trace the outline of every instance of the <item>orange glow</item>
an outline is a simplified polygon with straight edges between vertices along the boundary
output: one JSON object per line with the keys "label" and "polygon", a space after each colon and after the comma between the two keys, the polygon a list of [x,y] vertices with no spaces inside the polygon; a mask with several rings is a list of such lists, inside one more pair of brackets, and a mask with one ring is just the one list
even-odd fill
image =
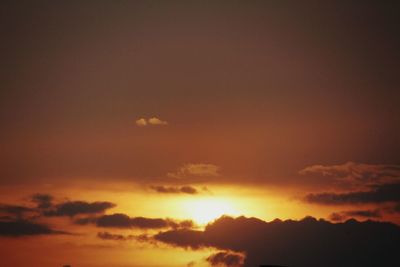
{"label": "orange glow", "polygon": [[212,221],[224,215],[238,216],[240,213],[235,207],[235,201],[231,199],[226,198],[208,197],[204,197],[188,200],[183,203],[184,211],[187,215],[187,217],[193,219],[197,224],[203,225]]}

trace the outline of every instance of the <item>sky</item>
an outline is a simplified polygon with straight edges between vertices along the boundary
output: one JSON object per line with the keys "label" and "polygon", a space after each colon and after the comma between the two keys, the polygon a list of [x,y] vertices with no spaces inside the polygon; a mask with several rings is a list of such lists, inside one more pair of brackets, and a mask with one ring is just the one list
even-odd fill
{"label": "sky", "polygon": [[246,267],[270,264],[288,266],[399,266],[396,245],[400,240],[400,72],[399,4],[368,1],[325,2],[313,1],[172,1],[5,1],[0,8],[0,71],[0,259],[6,267],[34,266],[137,267],[177,266],[198,267],[207,266]]}

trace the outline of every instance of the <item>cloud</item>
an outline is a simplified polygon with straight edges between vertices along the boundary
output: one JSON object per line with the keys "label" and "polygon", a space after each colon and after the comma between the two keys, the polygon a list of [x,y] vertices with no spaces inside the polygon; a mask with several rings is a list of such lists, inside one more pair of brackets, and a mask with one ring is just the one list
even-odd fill
{"label": "cloud", "polygon": [[158,233],[153,237],[157,240],[174,246],[194,249],[206,247],[211,247],[219,249],[246,253],[244,267],[251,267],[266,264],[304,267],[309,266],[341,267],[358,266],[400,266],[400,259],[398,255],[398,245],[400,241],[400,227],[394,224],[368,221],[360,222],[353,220],[335,224],[324,220],[319,220],[309,217],[299,221],[290,220],[286,221],[275,220],[269,223],[255,218],[238,217],[240,218],[223,217],[206,226],[205,231],[198,231],[186,229],[178,229]]}
{"label": "cloud", "polygon": [[244,255],[240,253],[233,252],[227,251],[223,251],[213,254],[206,258],[206,261],[209,262],[211,266],[218,266],[237,267],[242,266],[244,261]]}
{"label": "cloud", "polygon": [[178,247],[197,249],[208,246],[204,239],[204,232],[195,230],[185,229],[180,229],[178,230],[174,230],[163,232],[161,232],[153,237],[157,240]]}
{"label": "cloud", "polygon": [[166,175],[169,176],[167,177],[180,179],[194,177],[216,177],[220,175],[219,173],[220,167],[217,166],[213,164],[197,163],[198,164],[188,163],[190,164],[185,164],[181,167],[175,172],[171,172]]}
{"label": "cloud", "polygon": [[53,230],[46,225],[28,221],[24,220],[6,220],[0,221],[0,236],[16,237],[25,236],[39,235],[58,234],[66,234],[66,232],[58,231]]}
{"label": "cloud", "polygon": [[148,118],[148,123],[151,125],[168,125],[168,122],[166,121],[160,120],[159,118],[153,117],[149,119]]}
{"label": "cloud", "polygon": [[128,241],[133,240],[141,242],[148,242],[153,243],[154,240],[146,235],[147,234],[137,235],[125,235],[115,234],[107,232],[98,232],[97,235],[98,238],[105,240],[124,241]]}
{"label": "cloud", "polygon": [[142,118],[136,120],[136,125],[140,127],[144,127],[149,125],[158,126],[164,126],[168,125],[168,122],[166,121],[164,121],[156,117],[153,117],[148,119]]}
{"label": "cloud", "polygon": [[23,219],[26,213],[36,212],[35,211],[35,210],[31,208],[23,206],[18,205],[0,204],[0,215],[4,216],[10,216],[10,218],[19,219]]}
{"label": "cloud", "polygon": [[51,207],[52,206],[53,196],[52,196],[48,194],[44,194],[36,193],[38,194],[34,194],[31,198],[32,202],[36,203],[38,208],[41,209],[47,209]]}
{"label": "cloud", "polygon": [[391,183],[395,182],[400,181],[400,165],[371,164],[356,163],[350,161],[343,164],[337,165],[315,165],[309,166],[299,171],[299,174],[303,175],[318,174],[323,176],[332,178],[335,180],[348,185],[367,185],[374,184]]}
{"label": "cloud", "polygon": [[150,188],[155,191],[159,193],[170,193],[174,194],[178,193],[193,194],[198,194],[198,193],[197,189],[191,186],[185,186],[177,187],[169,186],[171,187],[161,186],[151,186]]}
{"label": "cloud", "polygon": [[140,127],[143,127],[147,125],[147,123],[146,119],[142,118],[141,118],[137,120],[136,121],[136,125]]}
{"label": "cloud", "polygon": [[343,221],[353,217],[362,218],[374,219],[383,217],[382,216],[381,212],[378,208],[374,210],[354,210],[348,211],[336,212],[332,213],[329,217],[330,220],[335,222],[339,221]]}
{"label": "cloud", "polygon": [[334,205],[355,204],[378,203],[376,204],[387,202],[400,202],[400,183],[396,183],[392,184],[384,184],[380,185],[372,186],[370,190],[366,191],[358,191],[343,193],[331,193],[329,192],[313,194],[309,194],[304,198],[307,202],[326,205]]}
{"label": "cloud", "polygon": [[109,215],[103,215],[99,217],[80,218],[74,221],[77,224],[83,225],[88,224],[96,224],[97,227],[123,228],[132,228],[151,229],[174,228],[172,229],[183,228],[190,228],[194,226],[193,222],[188,220],[180,221],[176,221],[169,219],[154,218],[136,217],[129,217],[128,215],[120,213],[117,213]]}
{"label": "cloud", "polygon": [[112,234],[108,232],[98,232],[97,237],[104,240],[115,240],[122,241],[131,240],[135,238],[133,237],[135,236],[131,235],[126,236],[117,234]]}
{"label": "cloud", "polygon": [[93,214],[102,213],[106,210],[115,207],[116,205],[110,202],[93,202],[91,203],[83,201],[70,201],[55,205],[51,210],[45,211],[44,216],[68,216],[72,217],[76,215],[83,214]]}

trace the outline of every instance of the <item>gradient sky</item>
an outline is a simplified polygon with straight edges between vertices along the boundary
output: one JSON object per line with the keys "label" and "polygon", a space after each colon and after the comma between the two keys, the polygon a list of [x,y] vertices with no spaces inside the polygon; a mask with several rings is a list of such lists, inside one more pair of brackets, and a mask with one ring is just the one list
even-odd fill
{"label": "gradient sky", "polygon": [[[65,1],[5,1],[0,8],[1,42],[0,143],[0,246],[6,266],[77,266],[99,267],[104,266],[255,266],[259,264],[292,264],[277,252],[270,255],[260,248],[251,246],[252,225],[258,225],[261,233],[269,233],[273,219],[294,220],[292,227],[320,229],[319,223],[326,223],[342,231],[351,217],[361,222],[353,231],[365,234],[363,221],[376,220],[376,237],[386,231],[383,221],[391,222],[393,243],[383,243],[371,236],[370,243],[384,244],[389,266],[399,259],[391,258],[392,244],[399,241],[400,207],[400,55],[399,20],[400,4],[365,1],[328,2],[264,1]],[[240,247],[227,240],[210,239],[208,232],[226,229],[219,224],[251,230]],[[342,260],[359,265],[356,257],[337,257],[336,266],[345,266]],[[300,256],[299,266],[322,266],[317,258],[313,263]],[[213,221],[225,214],[237,219]],[[377,264],[372,257],[362,264]],[[237,216],[255,217],[257,222]],[[286,228],[285,221],[274,221]],[[375,248],[367,247],[359,255]],[[325,221],[314,221],[308,215]]]}

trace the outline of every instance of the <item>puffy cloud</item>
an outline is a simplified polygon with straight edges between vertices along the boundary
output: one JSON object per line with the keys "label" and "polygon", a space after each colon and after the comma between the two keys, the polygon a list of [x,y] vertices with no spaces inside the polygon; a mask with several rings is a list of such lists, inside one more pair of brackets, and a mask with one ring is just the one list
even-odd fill
{"label": "puffy cloud", "polygon": [[150,125],[159,126],[163,126],[168,125],[168,122],[166,121],[164,121],[156,117],[153,117],[148,119],[142,118],[140,118],[136,120],[136,125],[140,127],[144,127]]}
{"label": "puffy cloud", "polygon": [[44,215],[49,216],[68,216],[72,217],[76,215],[85,214],[93,214],[102,213],[106,210],[115,207],[116,205],[110,202],[93,202],[91,203],[83,201],[69,201],[59,204],[55,205],[53,208],[44,212]]}
{"label": "puffy cloud", "polygon": [[244,252],[246,256],[244,263],[244,267],[250,267],[268,264],[305,267],[310,266],[342,267],[359,266],[400,266],[400,259],[398,255],[398,245],[400,241],[400,227],[394,224],[368,221],[364,222],[358,222],[354,220],[334,224],[324,220],[319,220],[309,217],[299,221],[284,221],[276,220],[268,223],[258,219],[241,217],[237,218],[223,217],[206,226],[205,231],[198,231],[186,229],[179,229],[161,232],[154,236],[156,240],[175,246],[195,249],[205,247],[211,247],[238,252]]}
{"label": "puffy cloud", "polygon": [[179,187],[169,186],[171,187],[163,186],[151,186],[150,188],[155,191],[159,193],[181,193],[192,194],[196,194],[198,193],[197,189],[191,186],[183,186]]}
{"label": "puffy cloud", "polygon": [[220,175],[219,173],[220,167],[213,164],[198,163],[194,164],[195,163],[188,163],[190,164],[185,164],[181,167],[175,172],[171,172],[166,175],[171,178],[176,178],[180,179],[194,177],[216,177]]}
{"label": "puffy cloud", "polygon": [[400,180],[400,165],[371,164],[367,164],[351,162],[347,162],[339,165],[315,165],[309,166],[299,171],[299,174],[303,175],[318,174],[326,177],[330,177],[336,180],[349,185],[367,185],[379,183],[379,184],[386,183],[392,183]]}
{"label": "puffy cloud", "polygon": [[166,121],[160,120],[159,118],[153,117],[149,119],[148,118],[148,123],[151,125],[168,125],[168,122]]}
{"label": "puffy cloud", "polygon": [[400,202],[400,183],[395,183],[393,184],[386,184],[378,185],[370,187],[371,189],[367,191],[358,191],[342,193],[329,193],[329,192],[313,194],[308,194],[305,198],[305,200],[311,203],[314,203],[326,205],[338,205],[349,204],[372,203],[397,202]]}
{"label": "puffy cloud", "polygon": [[56,234],[66,234],[66,232],[56,231],[52,229],[46,225],[33,222],[25,220],[0,220],[0,236],[18,237],[21,236],[41,235]]}
{"label": "puffy cloud", "polygon": [[136,121],[136,125],[140,127],[143,127],[147,125],[147,123],[146,119],[142,118],[141,118],[137,120]]}
{"label": "puffy cloud", "polygon": [[123,228],[132,228],[151,229],[174,228],[190,228],[194,225],[192,221],[185,220],[183,221],[176,221],[169,219],[154,218],[136,217],[131,217],[125,214],[119,213],[109,215],[103,215],[99,217],[80,218],[74,221],[76,222],[74,223],[83,225],[93,223],[91,224],[96,224],[97,227]]}
{"label": "puffy cloud", "polygon": [[238,267],[243,265],[244,259],[244,255],[240,253],[233,252],[227,251],[223,251],[213,254],[208,257],[207,257],[206,261],[210,263],[211,266],[219,266],[234,267]]}

